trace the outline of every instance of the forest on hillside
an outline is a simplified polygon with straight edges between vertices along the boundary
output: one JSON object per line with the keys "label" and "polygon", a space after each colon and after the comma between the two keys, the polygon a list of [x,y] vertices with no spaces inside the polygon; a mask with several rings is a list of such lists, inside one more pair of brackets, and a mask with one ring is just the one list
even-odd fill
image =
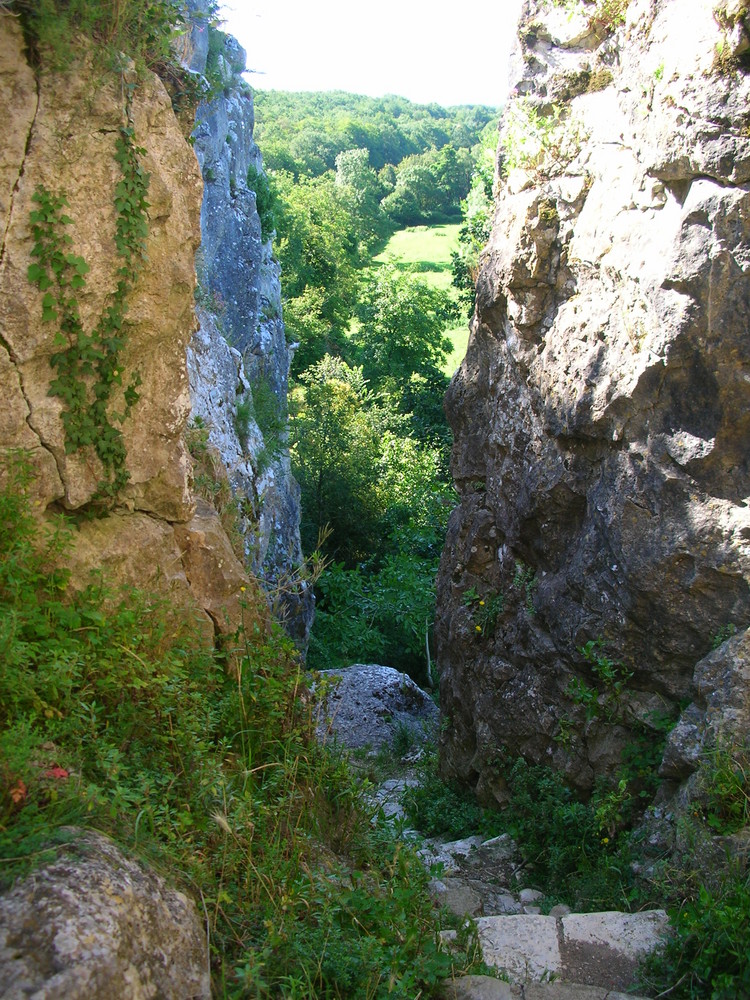
{"label": "forest on hillside", "polygon": [[[316,619],[309,656],[311,667],[338,667],[358,659],[389,663],[427,683],[436,569],[448,515],[454,501],[448,471],[450,435],[441,406],[449,378],[444,370],[453,346],[445,331],[461,323],[460,305],[470,303],[474,260],[487,235],[498,112],[493,108],[420,106],[398,97],[378,99],[342,93],[270,93],[256,94],[256,133],[263,150],[267,175],[252,175],[265,238],[274,234],[274,247],[281,264],[287,336],[295,345],[290,410],[293,467],[302,489],[302,540],[307,554],[321,545],[329,564],[318,582]],[[398,229],[463,218],[458,249],[453,255],[454,289],[436,287],[421,278],[418,268],[395,260],[373,261]]]}

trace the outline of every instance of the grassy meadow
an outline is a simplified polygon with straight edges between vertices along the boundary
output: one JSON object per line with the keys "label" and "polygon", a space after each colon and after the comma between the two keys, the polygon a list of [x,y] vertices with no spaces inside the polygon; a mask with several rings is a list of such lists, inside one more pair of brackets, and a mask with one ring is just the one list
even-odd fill
{"label": "grassy meadow", "polygon": [[[405,267],[416,266],[422,280],[431,286],[450,291],[456,295],[451,282],[451,253],[458,248],[459,224],[442,224],[431,226],[415,226],[400,230],[393,234],[383,251],[373,259],[378,263],[393,261]],[[457,326],[445,332],[453,344],[453,351],[447,359],[443,371],[451,377],[464,357],[468,341],[468,320],[461,319]]]}

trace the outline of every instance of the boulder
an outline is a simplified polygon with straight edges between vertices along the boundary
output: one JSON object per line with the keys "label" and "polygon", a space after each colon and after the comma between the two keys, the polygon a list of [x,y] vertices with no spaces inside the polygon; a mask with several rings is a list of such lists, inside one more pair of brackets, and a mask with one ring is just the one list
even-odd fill
{"label": "boulder", "polygon": [[33,997],[48,1000],[110,1000],[116,996],[130,1000],[209,1000],[211,995],[208,946],[204,925],[195,903],[140,863],[126,856],[110,839],[95,831],[68,831],[70,842],[56,851],[57,859],[37,869],[0,898],[0,976],[5,1000],[22,1000]]}
{"label": "boulder", "polygon": [[422,742],[428,733],[435,734],[439,715],[437,707],[430,697],[407,675],[387,666],[371,664],[356,664],[342,670],[322,671],[319,677],[330,685],[320,716],[318,727],[319,737],[324,740],[333,737],[346,748],[376,750],[391,743],[399,729],[407,730],[415,742]]}

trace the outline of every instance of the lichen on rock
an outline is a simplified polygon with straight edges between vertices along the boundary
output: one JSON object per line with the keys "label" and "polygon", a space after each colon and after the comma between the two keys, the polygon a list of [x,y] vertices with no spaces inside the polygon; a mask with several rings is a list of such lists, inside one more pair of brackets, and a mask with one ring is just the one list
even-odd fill
{"label": "lichen on rock", "polygon": [[128,857],[108,838],[95,831],[63,830],[67,843],[57,848],[55,860],[44,864],[0,898],[0,970],[5,1000],[40,997],[50,1000],[107,1000],[116,996],[138,1000],[183,1000],[187,997],[207,999],[211,996],[208,947],[204,926],[194,902],[166,884],[161,877]]}

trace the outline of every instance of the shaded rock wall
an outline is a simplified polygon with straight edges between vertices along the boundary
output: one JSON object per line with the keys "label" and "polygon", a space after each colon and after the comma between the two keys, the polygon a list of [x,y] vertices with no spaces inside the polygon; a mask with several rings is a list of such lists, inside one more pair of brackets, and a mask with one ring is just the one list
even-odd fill
{"label": "shaded rock wall", "polygon": [[[442,751],[445,774],[471,783],[485,799],[503,799],[503,784],[493,763],[504,750],[559,768],[581,790],[590,789],[597,775],[615,773],[624,744],[657,728],[657,719],[694,695],[693,669],[724,630],[744,631],[750,620],[750,381],[750,142],[744,1],[717,17],[709,0],[631,0],[625,25],[612,34],[593,18],[594,5],[583,1],[574,13],[532,0],[522,10],[511,97],[502,121],[495,222],[483,260],[468,352],[447,393],[447,410],[455,437],[452,467],[461,502],[452,516],[439,579],[437,632],[444,728]],[[601,674],[605,657],[625,684],[621,694]],[[474,593],[498,610],[494,620],[481,619]],[[591,641],[600,643],[587,658],[581,648]],[[583,686],[597,696],[587,707]]]}
{"label": "shaded rock wall", "polygon": [[[225,83],[221,95],[199,106],[196,117],[195,148],[204,179],[201,225],[202,243],[197,262],[200,291],[199,326],[187,352],[193,414],[208,428],[210,444],[222,459],[235,495],[241,499],[247,560],[272,594],[281,591],[277,607],[301,649],[305,650],[313,613],[313,593],[298,576],[302,558],[299,530],[299,488],[292,475],[284,434],[273,427],[286,421],[290,356],[282,317],[280,268],[273,256],[270,238],[263,243],[255,193],[248,185],[248,168],[262,171],[262,156],[253,139],[254,111],[251,91],[240,75],[245,70],[245,54],[234,38],[196,23],[193,30],[193,45],[182,56],[193,71],[205,72],[208,53],[206,35],[210,29],[218,53],[213,70]],[[239,436],[236,418],[238,404],[251,407],[248,435]]]}

